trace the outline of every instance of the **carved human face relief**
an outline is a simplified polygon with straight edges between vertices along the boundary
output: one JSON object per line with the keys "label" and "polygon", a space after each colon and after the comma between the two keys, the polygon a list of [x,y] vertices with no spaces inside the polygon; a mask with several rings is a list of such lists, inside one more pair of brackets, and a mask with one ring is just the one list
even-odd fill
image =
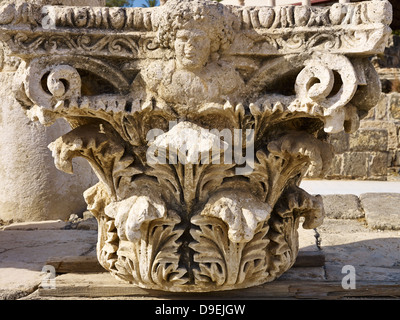
{"label": "carved human face relief", "polygon": [[210,51],[211,44],[210,40],[207,34],[202,30],[196,29],[191,30],[179,30],[176,35],[175,46],[177,64],[179,69],[186,69],[191,71],[195,71],[203,67],[206,63],[210,55],[211,49]]}

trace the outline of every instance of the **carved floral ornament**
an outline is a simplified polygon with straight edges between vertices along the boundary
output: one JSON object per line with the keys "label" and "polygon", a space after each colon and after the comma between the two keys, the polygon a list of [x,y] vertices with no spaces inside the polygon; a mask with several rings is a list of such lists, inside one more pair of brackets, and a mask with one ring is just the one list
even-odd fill
{"label": "carved floral ornament", "polygon": [[368,58],[383,51],[390,29],[391,7],[388,1],[371,1],[359,3],[339,3],[329,7],[288,6],[274,7],[246,7],[226,6],[207,0],[169,0],[164,6],[152,8],[41,7],[30,4],[4,5],[0,10],[1,39],[11,54],[23,59],[15,76],[15,95],[31,118],[49,126],[61,116],[70,123],[73,130],[49,145],[59,169],[72,173],[72,159],[79,156],[87,159],[101,181],[84,193],[88,208],[100,223],[97,250],[99,262],[114,275],[144,288],[184,292],[223,290],[247,287],[274,280],[293,265],[298,251],[298,226],[302,218],[304,228],[315,228],[322,223],[324,214],[321,197],[308,194],[298,186],[307,169],[321,174],[329,167],[334,152],[326,141],[327,133],[357,130],[359,121],[379,99],[380,81]]}

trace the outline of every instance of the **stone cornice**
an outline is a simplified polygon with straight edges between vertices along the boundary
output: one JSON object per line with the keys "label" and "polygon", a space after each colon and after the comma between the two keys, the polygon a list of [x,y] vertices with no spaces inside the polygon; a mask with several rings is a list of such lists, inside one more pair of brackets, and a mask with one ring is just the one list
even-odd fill
{"label": "stone cornice", "polygon": [[[230,55],[259,56],[297,54],[307,51],[328,51],[334,53],[357,55],[368,55],[380,53],[385,46],[390,30],[388,26],[391,21],[391,6],[386,0],[357,3],[335,4],[330,7],[286,6],[280,7],[244,7],[228,6],[224,9],[235,17],[232,26],[236,34],[231,47],[224,53]],[[0,28],[2,40],[8,44],[12,52],[23,57],[31,57],[47,54],[61,54],[65,53],[97,56],[112,55],[116,57],[137,58],[153,58],[161,56],[154,51],[160,46],[157,34],[162,7],[150,8],[126,8],[41,6],[25,3],[17,7],[11,4],[0,7]]]}

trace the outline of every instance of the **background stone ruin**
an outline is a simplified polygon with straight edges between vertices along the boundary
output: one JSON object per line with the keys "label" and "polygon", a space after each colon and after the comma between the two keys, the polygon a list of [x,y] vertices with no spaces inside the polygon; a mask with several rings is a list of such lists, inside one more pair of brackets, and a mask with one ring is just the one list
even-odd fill
{"label": "background stone ruin", "polygon": [[[391,35],[388,46],[383,56],[374,58],[374,64],[380,76],[382,84],[382,94],[379,102],[360,123],[360,128],[357,132],[350,134],[344,132],[333,134],[329,137],[329,141],[334,145],[336,153],[332,165],[325,178],[330,179],[384,180],[400,180],[400,172],[400,37],[396,35]],[[307,177],[312,178],[311,174]]]}

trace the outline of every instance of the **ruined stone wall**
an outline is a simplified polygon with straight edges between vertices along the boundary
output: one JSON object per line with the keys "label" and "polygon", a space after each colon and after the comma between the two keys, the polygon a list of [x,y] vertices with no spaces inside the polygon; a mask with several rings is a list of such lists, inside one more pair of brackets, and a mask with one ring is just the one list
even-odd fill
{"label": "ruined stone wall", "polygon": [[344,132],[333,134],[329,137],[329,141],[333,144],[336,154],[331,168],[324,178],[331,179],[385,180],[395,180],[400,179],[400,66],[400,36],[392,36],[383,56],[374,58],[375,66],[380,76],[382,84],[382,91],[381,98],[379,102],[360,123],[360,129],[351,135]]}
{"label": "ruined stone wall", "polygon": [[331,134],[329,140],[334,146],[336,152],[332,166],[326,176],[329,179],[389,180],[398,178],[398,172],[400,168],[400,140],[399,136],[400,124],[400,93],[395,92],[391,93],[383,93],[380,101],[376,107],[372,109],[366,118],[361,121],[360,128],[357,132],[352,134],[343,133]]}

